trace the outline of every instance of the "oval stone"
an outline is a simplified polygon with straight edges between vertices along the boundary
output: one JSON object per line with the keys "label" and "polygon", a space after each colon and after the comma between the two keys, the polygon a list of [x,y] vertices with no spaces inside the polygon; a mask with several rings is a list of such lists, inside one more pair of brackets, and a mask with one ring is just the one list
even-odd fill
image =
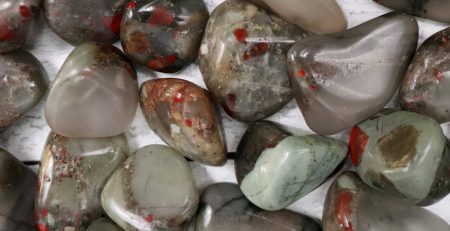
{"label": "oval stone", "polygon": [[103,218],[101,218],[92,223],[87,229],[86,231],[123,231],[123,229],[122,229],[113,222],[107,219]]}

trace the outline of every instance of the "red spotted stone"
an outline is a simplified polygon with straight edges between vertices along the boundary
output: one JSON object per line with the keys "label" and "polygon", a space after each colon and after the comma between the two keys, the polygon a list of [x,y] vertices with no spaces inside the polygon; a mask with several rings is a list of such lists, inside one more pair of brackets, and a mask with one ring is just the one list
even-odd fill
{"label": "red spotted stone", "polygon": [[354,166],[359,166],[360,163],[365,149],[368,141],[368,135],[364,132],[357,126],[355,126],[352,130],[350,135],[349,142],[349,146],[351,158],[352,162]]}

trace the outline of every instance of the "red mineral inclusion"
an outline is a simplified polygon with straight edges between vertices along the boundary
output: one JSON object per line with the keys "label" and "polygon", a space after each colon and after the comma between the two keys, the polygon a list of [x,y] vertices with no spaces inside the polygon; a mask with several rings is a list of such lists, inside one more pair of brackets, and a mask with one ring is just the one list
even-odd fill
{"label": "red mineral inclusion", "polygon": [[192,127],[192,120],[188,119],[185,120],[185,125],[188,127]]}
{"label": "red mineral inclusion", "polygon": [[361,130],[358,126],[355,126],[352,130],[350,135],[349,142],[349,146],[351,158],[352,162],[354,166],[358,166],[360,164],[362,156],[368,141],[368,137],[366,133]]}
{"label": "red mineral inclusion", "polygon": [[150,214],[148,215],[144,218],[147,223],[152,223],[153,219],[153,215]]}
{"label": "red mineral inclusion", "polygon": [[120,32],[120,26],[123,14],[121,13],[117,13],[112,17],[109,28],[114,34],[119,34]]}
{"label": "red mineral inclusion", "polygon": [[258,42],[260,43],[257,43],[251,47],[250,52],[251,56],[255,57],[258,56],[264,55],[268,51],[269,47],[268,43],[262,42]]}
{"label": "red mineral inclusion", "polygon": [[296,74],[296,76],[301,78],[305,77],[305,71],[302,67],[302,69],[298,70]]}
{"label": "red mineral inclusion", "polygon": [[182,88],[183,89],[179,89],[173,98],[173,103],[183,103],[185,98],[183,93],[184,89]]}
{"label": "red mineral inclusion", "polygon": [[38,230],[41,231],[48,231],[48,227],[44,224],[40,224],[42,223],[38,224]]}
{"label": "red mineral inclusion", "polygon": [[177,59],[177,55],[175,54],[171,54],[167,56],[166,59],[168,65],[172,65]]}
{"label": "red mineral inclusion", "polygon": [[48,212],[46,208],[42,208],[40,213],[41,217],[47,217],[48,213]]}
{"label": "red mineral inclusion", "polygon": [[148,63],[148,67],[152,68],[150,69],[158,70],[162,69],[166,67],[166,61],[164,57],[159,57],[149,61]]}
{"label": "red mineral inclusion", "polygon": [[152,12],[151,16],[150,16],[148,21],[150,25],[155,26],[167,26],[171,25],[174,21],[174,17],[172,12],[168,9],[164,7],[156,7]]}
{"label": "red mineral inclusion", "polygon": [[248,36],[247,31],[243,28],[239,28],[234,31],[234,35],[237,41],[244,44],[248,43],[246,41]]}
{"label": "red mineral inclusion", "polygon": [[335,213],[339,226],[345,231],[353,231],[352,226],[352,224],[350,220],[351,218],[351,207],[352,193],[346,191],[341,193],[340,193],[336,200],[335,207]]}
{"label": "red mineral inclusion", "polygon": [[134,9],[137,5],[138,4],[134,1],[130,1],[127,5],[127,8],[132,9]]}
{"label": "red mineral inclusion", "polygon": [[15,39],[16,35],[15,37],[14,31],[13,33],[9,28],[8,25],[4,25],[0,24],[0,40],[11,40]]}
{"label": "red mineral inclusion", "polygon": [[32,13],[30,9],[25,5],[20,5],[19,8],[20,13],[22,16],[22,17],[26,19],[31,17],[32,15]]}

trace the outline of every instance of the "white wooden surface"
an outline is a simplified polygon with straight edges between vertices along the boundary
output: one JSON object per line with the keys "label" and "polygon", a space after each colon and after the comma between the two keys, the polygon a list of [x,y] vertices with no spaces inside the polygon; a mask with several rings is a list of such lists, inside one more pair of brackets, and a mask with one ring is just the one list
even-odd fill
{"label": "white wooden surface", "polygon": [[[23,161],[36,161],[40,159],[42,150],[49,130],[44,118],[43,101],[37,107],[30,112],[20,121],[0,135],[0,144]],[[50,30],[41,18],[38,27],[42,30],[34,39],[35,43],[26,49],[31,52],[42,62],[48,73],[51,83],[65,59],[74,47],[66,43]],[[338,0],[348,18],[350,28],[390,11],[376,4],[370,0]],[[236,182],[234,174],[234,161],[230,161],[223,167],[217,168],[204,166],[193,162],[192,165],[199,189],[201,189],[214,182]],[[164,144],[151,130],[146,123],[139,108],[137,115],[131,127],[126,133],[132,151],[147,144]],[[309,215],[320,220],[323,207],[323,202],[330,180],[313,192],[290,207],[290,209]],[[300,112],[294,102],[290,102],[286,107],[269,119],[308,133],[311,132],[306,125]],[[182,72],[175,75],[168,75],[152,72],[144,68],[138,68],[139,83],[155,77],[177,77],[189,80],[201,86],[205,87],[197,65],[193,64]],[[234,152],[239,141],[248,125],[233,120],[222,111],[222,115],[229,151]],[[429,36],[449,25],[434,22],[418,18],[420,29],[420,43]],[[450,223],[450,195],[437,204],[428,208]],[[211,11],[224,0],[205,0]],[[333,137],[347,141],[348,132],[344,132]],[[446,124],[442,126],[445,132],[449,135],[450,127]],[[395,105],[395,98],[390,105]],[[120,47],[119,42],[114,45]]]}

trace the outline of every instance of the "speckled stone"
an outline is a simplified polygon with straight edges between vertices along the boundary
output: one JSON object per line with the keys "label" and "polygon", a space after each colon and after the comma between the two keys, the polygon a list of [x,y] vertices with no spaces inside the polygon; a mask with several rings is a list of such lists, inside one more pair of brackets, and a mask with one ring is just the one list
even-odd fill
{"label": "speckled stone", "polygon": [[75,1],[71,0],[43,0],[45,17],[46,21],[52,30],[65,41],[75,46],[79,45],[86,42],[90,42],[113,43],[119,38],[121,21],[126,0],[79,0]]}
{"label": "speckled stone", "polygon": [[133,0],[129,2],[122,22],[121,39],[125,54],[135,62],[148,67],[153,70],[161,72],[172,73],[179,71],[194,61],[197,57],[198,51],[209,15],[208,10],[203,0]]}
{"label": "speckled stone", "polygon": [[416,48],[418,39],[418,26],[414,17],[392,12],[371,20],[344,32],[330,35],[312,36],[296,43],[290,50],[288,54],[288,62],[293,92],[307,124],[317,134],[327,135],[339,133],[372,116],[384,108],[396,92]]}
{"label": "speckled stone", "polygon": [[136,73],[132,65],[120,50],[110,45],[93,43],[86,43],[77,47],[68,57],[60,70],[50,91],[46,105],[45,115],[49,126],[58,134],[69,137],[105,137],[118,135],[126,131],[134,119],[138,103],[138,90]]}
{"label": "speckled stone", "polygon": [[14,51],[0,55],[0,132],[9,126],[31,109],[44,97],[48,87],[48,81],[47,74],[42,65],[33,55],[25,51]]}
{"label": "speckled stone", "polygon": [[199,66],[205,82],[209,90],[231,117],[241,121],[256,121],[269,116],[281,109],[284,105],[292,99],[289,81],[287,74],[286,53],[292,43],[306,35],[304,31],[292,24],[286,22],[249,2],[238,0],[227,0],[215,8],[208,23],[199,53]]}
{"label": "speckled stone", "polygon": [[0,9],[0,53],[5,52],[11,51],[16,49],[21,48],[26,44],[29,39],[33,37],[34,28],[33,27],[37,17],[40,11],[41,5],[41,0],[2,0],[1,3],[2,5]]}
{"label": "speckled stone", "polygon": [[296,136],[291,134],[272,122],[262,121],[254,124],[247,130],[239,144],[236,153],[236,159],[235,166],[236,174],[240,187],[246,197],[254,204],[263,209],[271,211],[285,208],[312,191],[322,183],[339,165],[347,155],[347,146],[342,142],[329,138],[317,135]]}
{"label": "speckled stone", "polygon": [[2,148],[0,148],[0,231],[26,231],[35,230],[34,212],[36,176],[36,174],[18,160],[11,154]]}
{"label": "speckled stone", "polygon": [[199,211],[196,220],[195,231],[233,231],[231,230],[241,231],[322,231],[321,227],[312,219],[308,217],[288,210],[272,211],[265,211],[255,206],[248,201],[242,193],[238,185],[229,183],[217,183],[206,188],[202,194],[200,202]]}
{"label": "speckled stone", "polygon": [[423,231],[427,230],[440,231],[449,231],[450,227],[445,221],[436,215],[425,209],[407,204],[402,201],[385,194],[379,192],[369,187],[353,172],[344,172],[333,182],[329,189],[325,200],[323,218],[323,229],[329,231]]}
{"label": "speckled stone", "polygon": [[447,12],[450,12],[450,2],[447,0],[373,0],[377,3],[395,10],[405,12],[412,15],[443,22],[450,23],[450,14]]}
{"label": "speckled stone", "polygon": [[189,223],[190,219],[194,216],[198,206],[199,196],[195,187],[191,169],[183,156],[174,149],[163,145],[150,145],[141,148],[134,153],[114,174],[109,180],[102,193],[102,205],[109,217],[127,231],[136,231],[183,230]]}
{"label": "speckled stone", "polygon": [[141,87],[140,98],[141,108],[149,125],[155,133],[159,135],[168,145],[174,148],[187,157],[205,164],[215,166],[223,165],[226,161],[226,149],[222,133],[223,128],[220,123],[220,115],[216,110],[208,92],[200,87],[186,80],[169,78],[150,80],[144,83]]}
{"label": "speckled stone", "polygon": [[357,168],[358,173],[367,184],[377,189],[403,199],[409,203],[423,206],[435,203],[450,193],[450,153],[447,141],[439,124],[434,120],[428,117],[407,111],[399,111],[395,112],[385,110],[372,118],[354,127],[351,133],[349,142],[352,161]]}
{"label": "speckled stone", "polygon": [[36,200],[36,215],[39,227],[39,231],[72,231],[85,230],[88,225],[104,215],[100,202],[100,194],[107,180],[118,166],[124,162],[128,156],[128,146],[127,141],[124,135],[105,138],[69,138],[58,135],[54,133],[50,133],[44,151],[39,172],[39,179]]}
{"label": "speckled stone", "polygon": [[123,229],[118,226],[113,222],[108,219],[102,218],[101,218],[92,223],[87,229],[86,231],[123,231]]}
{"label": "speckled stone", "polygon": [[426,115],[431,117],[442,123],[450,121],[450,27],[438,32],[426,40],[421,46],[417,52],[404,78],[400,93],[402,108],[411,111]]}

